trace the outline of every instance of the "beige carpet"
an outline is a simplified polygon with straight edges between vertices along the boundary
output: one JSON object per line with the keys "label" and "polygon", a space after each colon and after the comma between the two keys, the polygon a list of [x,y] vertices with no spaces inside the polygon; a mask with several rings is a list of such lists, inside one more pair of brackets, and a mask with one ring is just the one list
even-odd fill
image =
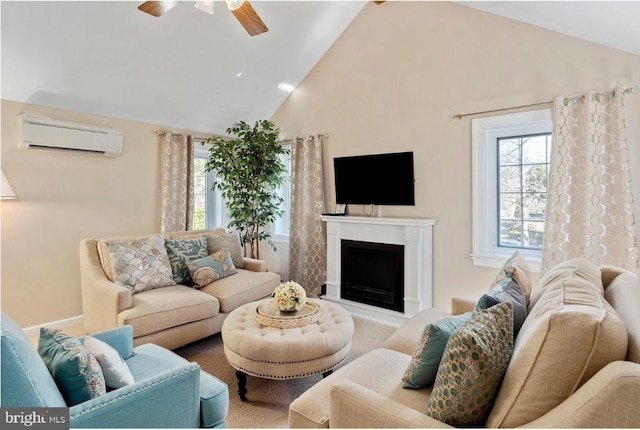
{"label": "beige carpet", "polygon": [[[174,351],[188,360],[197,362],[204,370],[220,379],[229,386],[230,398],[230,405],[227,421],[230,428],[288,428],[288,407],[291,402],[310,387],[322,379],[321,374],[311,377],[289,380],[271,380],[253,377],[249,376],[247,382],[247,402],[241,402],[237,394],[237,385],[235,377],[235,371],[227,362],[224,354],[220,333],[178,349]],[[354,316],[355,330],[352,349],[346,363],[379,346],[395,331],[395,327],[368,319]]]}

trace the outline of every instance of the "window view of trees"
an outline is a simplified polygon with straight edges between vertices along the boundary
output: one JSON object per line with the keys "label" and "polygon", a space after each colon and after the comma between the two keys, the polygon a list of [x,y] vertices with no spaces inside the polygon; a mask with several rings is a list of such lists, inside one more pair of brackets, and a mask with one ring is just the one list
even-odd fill
{"label": "window view of trees", "polygon": [[207,203],[207,193],[208,193],[206,177],[207,173],[205,169],[207,158],[194,158],[194,198],[193,229],[196,230],[207,228],[206,224],[207,208],[206,201]]}
{"label": "window view of trees", "polygon": [[503,138],[497,139],[498,149],[498,180],[499,184],[498,193],[499,228],[498,246],[531,249],[541,249],[543,240],[546,203],[547,199],[548,169],[551,146],[551,133]]}

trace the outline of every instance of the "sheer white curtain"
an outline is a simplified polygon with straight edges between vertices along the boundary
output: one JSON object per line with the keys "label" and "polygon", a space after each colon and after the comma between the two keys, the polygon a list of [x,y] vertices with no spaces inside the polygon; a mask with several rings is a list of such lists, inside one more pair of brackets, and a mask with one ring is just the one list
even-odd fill
{"label": "sheer white curtain", "polygon": [[194,201],[193,196],[193,177],[194,153],[192,136],[176,135],[169,133],[165,133],[160,136],[161,155],[160,160],[161,166],[161,232],[192,230]]}
{"label": "sheer white curtain", "polygon": [[320,137],[311,136],[299,142],[296,138],[292,146],[291,207],[291,220],[289,238],[289,277],[303,286],[310,297],[319,297],[321,286],[326,280],[326,242],[323,222],[320,217],[324,210],[324,186],[322,160],[322,141]]}
{"label": "sheer white curtain", "polygon": [[635,224],[623,99],[625,91],[616,87],[611,93],[599,94],[592,91],[577,99],[570,99],[560,96],[555,99],[553,105],[553,141],[550,165],[542,266],[543,273],[561,261],[581,256],[597,264],[611,264],[639,273],[638,250],[634,232]]}

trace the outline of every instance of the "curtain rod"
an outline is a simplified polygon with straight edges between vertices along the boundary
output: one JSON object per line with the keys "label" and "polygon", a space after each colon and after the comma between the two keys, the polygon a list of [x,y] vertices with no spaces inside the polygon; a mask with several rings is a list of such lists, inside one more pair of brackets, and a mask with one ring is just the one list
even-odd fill
{"label": "curtain rod", "polygon": [[[161,136],[166,136],[164,135],[170,134],[173,136],[179,136],[184,137],[185,135],[181,133],[179,133],[175,134],[164,130],[158,130],[157,132],[156,130],[156,135]],[[191,136],[194,141],[200,141],[204,142],[209,138],[203,137],[195,136]]]}
{"label": "curtain rod", "polygon": [[[278,141],[282,144],[289,143],[293,143],[295,140],[295,143],[301,143],[305,141],[305,138],[301,137],[298,137],[294,138],[290,138]],[[316,135],[310,135],[306,137],[307,142],[308,141],[312,140],[314,136],[316,136],[321,139],[328,138],[328,134],[318,134]]]}
{"label": "curtain rod", "polygon": [[[518,109],[548,105],[552,104],[553,100],[550,101],[509,107],[490,110],[474,112],[462,114],[451,114],[449,117],[450,120],[460,119],[465,117],[483,114],[499,112]],[[631,93],[632,94],[636,94],[640,91],[638,86],[632,86],[634,87],[627,88],[622,91],[623,95]],[[596,92],[595,97],[597,97],[614,94],[615,90],[605,92],[597,93]],[[576,96],[578,97],[567,98],[563,99],[566,104],[570,101],[579,100],[584,98],[584,96]]]}

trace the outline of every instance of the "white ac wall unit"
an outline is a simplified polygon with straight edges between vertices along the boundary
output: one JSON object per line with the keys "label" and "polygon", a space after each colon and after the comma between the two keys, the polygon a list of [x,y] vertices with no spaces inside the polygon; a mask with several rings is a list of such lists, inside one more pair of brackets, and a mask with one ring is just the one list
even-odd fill
{"label": "white ac wall unit", "polygon": [[102,127],[70,122],[54,120],[46,117],[29,114],[22,114],[18,116],[19,135],[17,145],[19,149],[35,149],[72,152],[80,154],[99,155],[110,157],[118,157],[123,151],[123,135],[121,131]]}

